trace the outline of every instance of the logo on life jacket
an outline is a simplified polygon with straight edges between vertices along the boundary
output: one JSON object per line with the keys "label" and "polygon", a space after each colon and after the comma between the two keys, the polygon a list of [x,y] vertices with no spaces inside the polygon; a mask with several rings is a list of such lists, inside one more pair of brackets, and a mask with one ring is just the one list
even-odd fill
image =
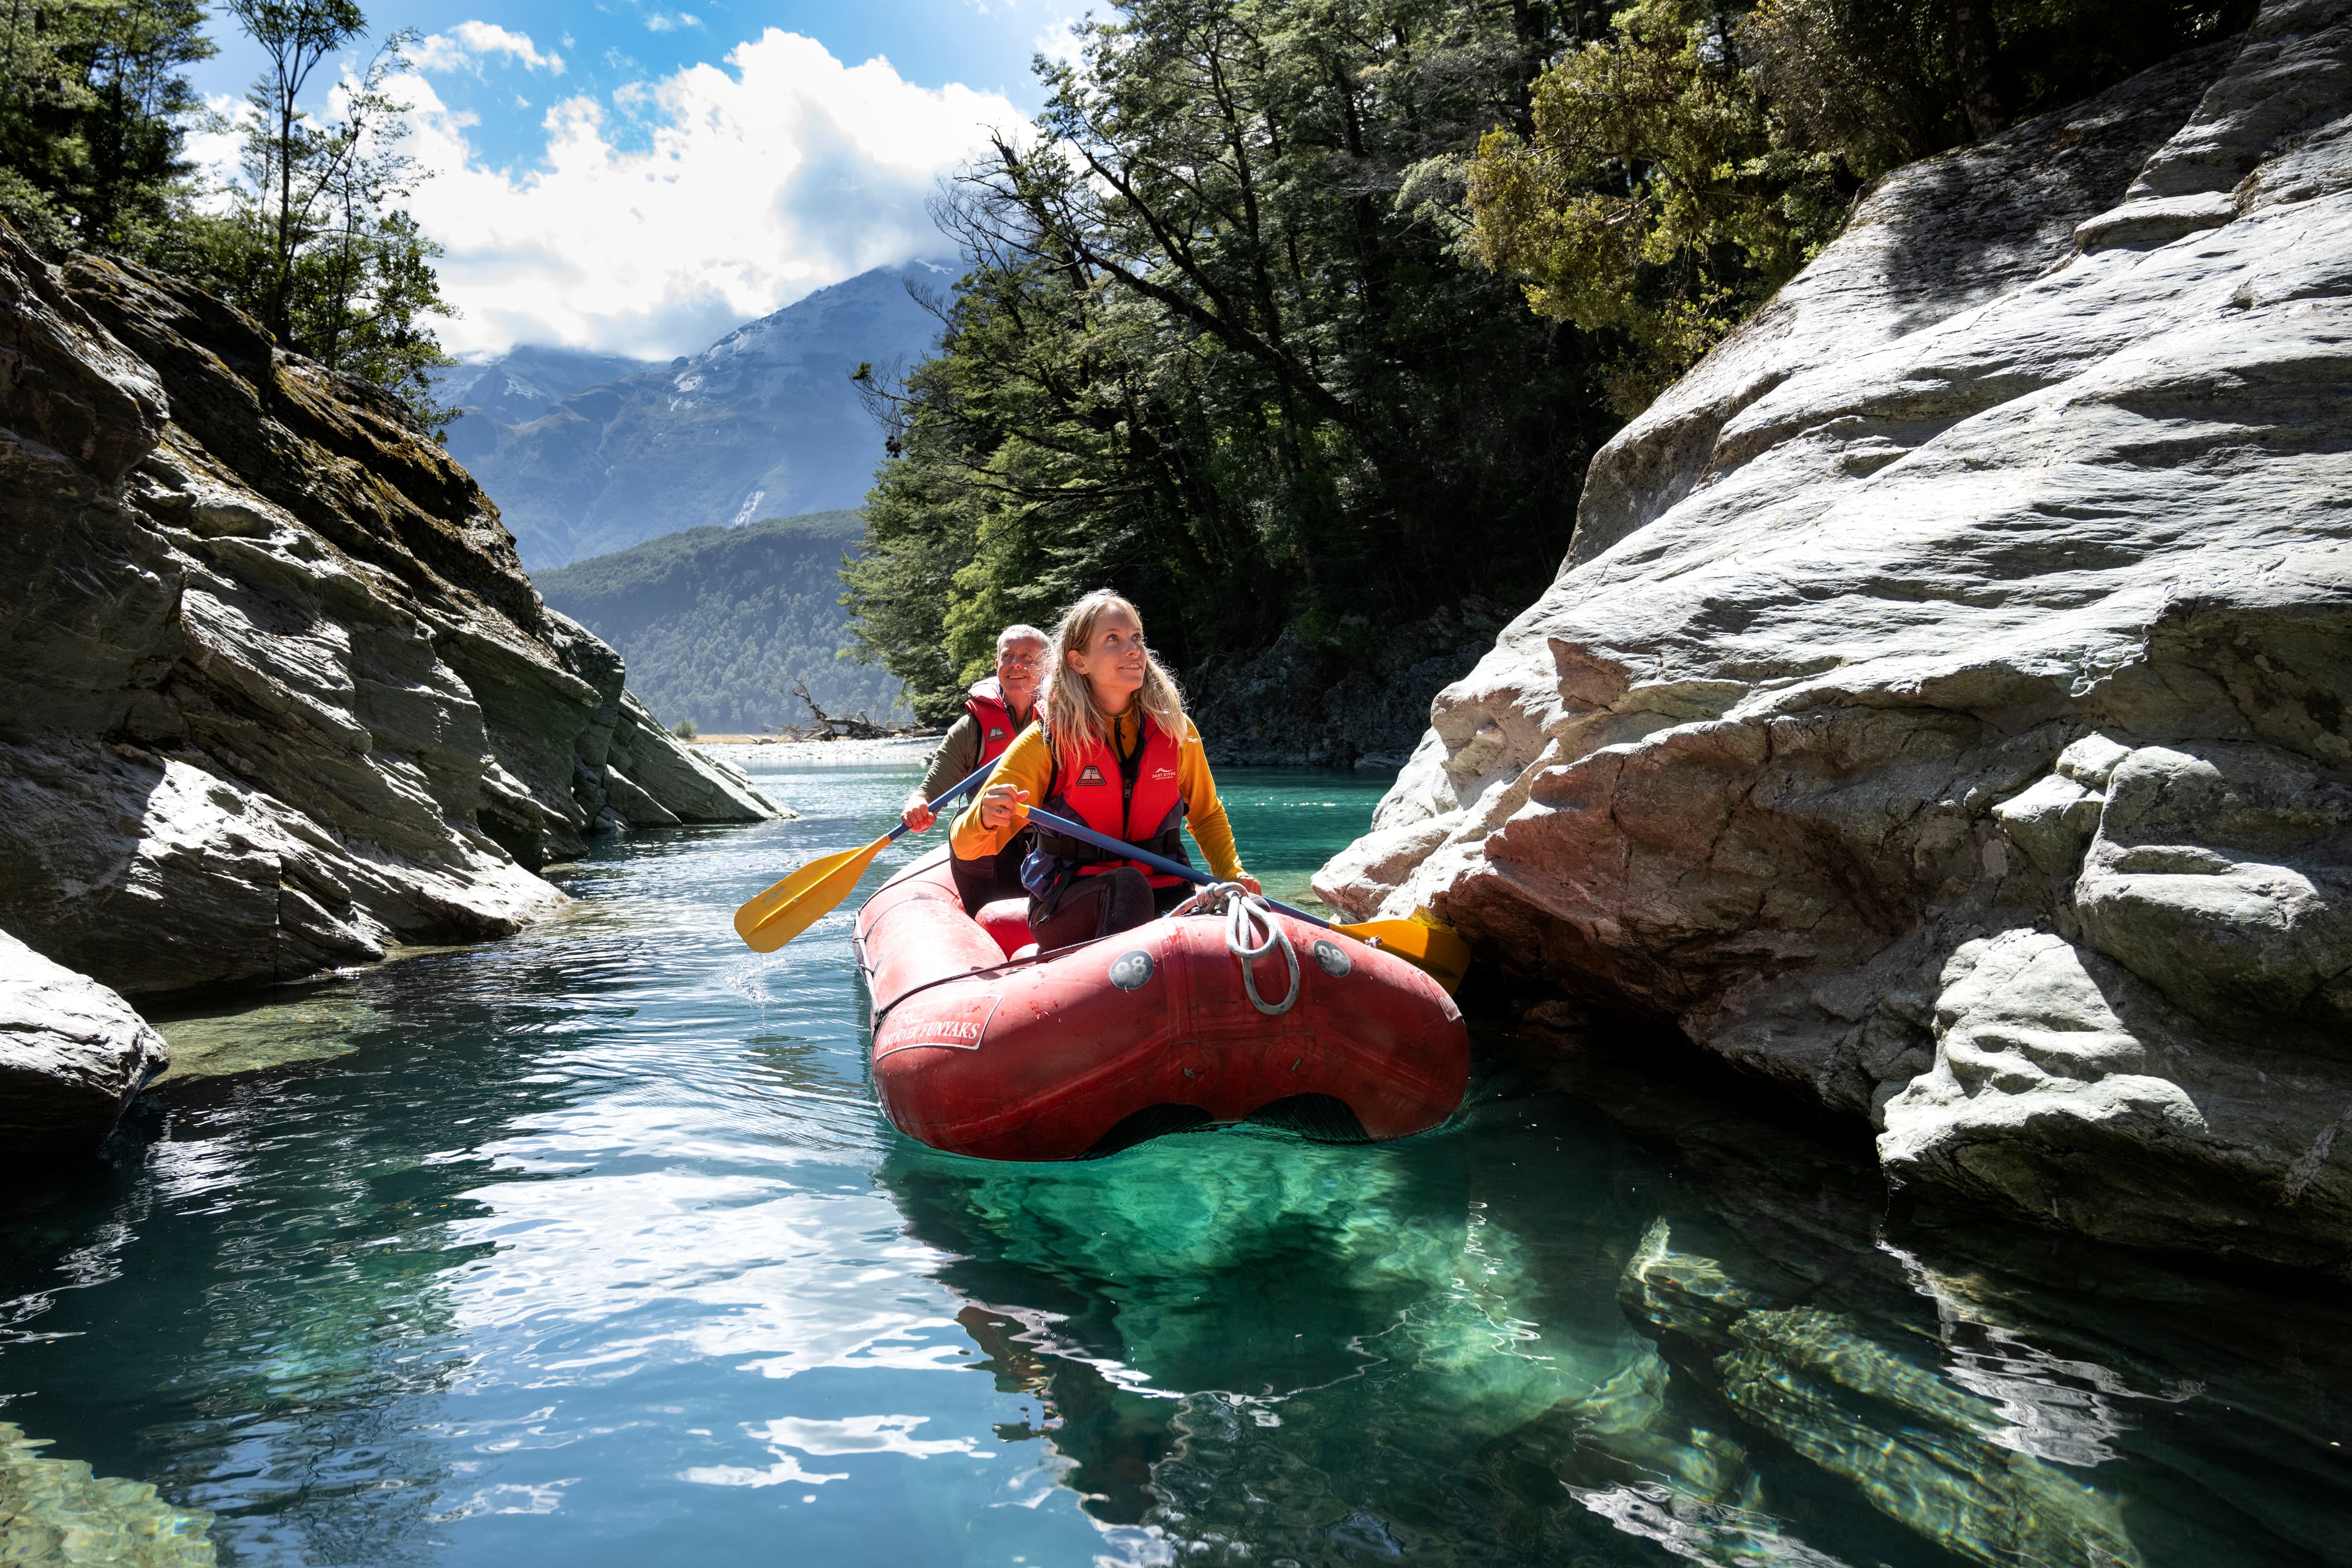
{"label": "logo on life jacket", "polygon": [[1156,780],[1166,780],[1177,777],[1177,772],[1174,768],[1163,767],[1154,771],[1152,777]]}
{"label": "logo on life jacket", "polygon": [[1102,784],[1106,782],[1103,774],[1098,767],[1093,764],[1089,764],[1085,767],[1076,782],[1080,784]]}
{"label": "logo on life jacket", "polygon": [[1002,728],[992,726],[987,732],[987,739],[992,740],[1001,739],[1006,736],[1007,731]]}

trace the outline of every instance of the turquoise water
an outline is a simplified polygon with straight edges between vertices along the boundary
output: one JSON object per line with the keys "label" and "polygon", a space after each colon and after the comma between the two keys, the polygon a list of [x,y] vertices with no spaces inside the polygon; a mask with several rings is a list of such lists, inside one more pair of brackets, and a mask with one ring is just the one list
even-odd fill
{"label": "turquoise water", "polygon": [[[745,953],[726,927],[733,905],[801,860],[879,832],[913,768],[772,768],[761,782],[805,815],[771,827],[645,835],[562,874],[577,911],[517,941],[416,956],[242,1014],[171,1025],[194,1066],[283,1065],[165,1082],[93,1179],[10,1193],[0,1238],[0,1561],[68,1561],[68,1545],[18,1551],[10,1530],[79,1508],[158,1560],[291,1564],[1719,1563],[2202,1565],[2352,1563],[2352,1312],[2340,1288],[2195,1274],[2033,1234],[1892,1217],[1855,1138],[1794,1129],[1733,1086],[1604,1068],[1488,1036],[1469,1109],[1438,1133],[1391,1147],[1321,1147],[1259,1130],[1185,1135],[1085,1166],[1003,1167],[935,1155],[892,1134],[866,1091],[846,907],[771,960]],[[1382,779],[1265,771],[1225,779],[1245,858],[1280,891],[1364,826]],[[157,1526],[139,1484],[200,1519]]]}

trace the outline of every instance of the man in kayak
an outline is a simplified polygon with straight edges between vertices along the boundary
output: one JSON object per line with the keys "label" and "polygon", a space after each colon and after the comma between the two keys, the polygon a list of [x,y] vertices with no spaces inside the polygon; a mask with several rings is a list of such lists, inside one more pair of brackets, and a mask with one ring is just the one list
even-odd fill
{"label": "man in kayak", "polygon": [[[1032,723],[1048,653],[1048,636],[1034,626],[1018,624],[1004,628],[997,639],[995,673],[974,683],[964,697],[965,714],[955,722],[935,752],[924,780],[905,804],[901,818],[912,832],[926,832],[937,818],[929,802],[939,794],[1003,754],[1014,737]],[[1034,837],[1024,830],[1013,835],[993,853],[968,859],[952,849],[951,873],[969,914],[992,900],[1023,896],[1019,868]]]}
{"label": "man in kayak", "polygon": [[1072,605],[1056,626],[1041,721],[1023,731],[1002,755],[980,795],[955,821],[950,840],[956,857],[975,858],[1002,852],[1013,836],[1027,831],[1035,840],[1023,865],[1022,880],[1030,896],[1029,925],[1042,951],[1049,951],[1141,925],[1181,900],[1189,889],[1182,881],[1055,834],[1024,826],[1024,807],[1032,804],[1166,858],[1184,860],[1183,829],[1187,820],[1215,876],[1257,892],[1260,885],[1244,872],[1197,731],[1184,712],[1176,682],[1145,647],[1139,616],[1129,601],[1101,589]]}

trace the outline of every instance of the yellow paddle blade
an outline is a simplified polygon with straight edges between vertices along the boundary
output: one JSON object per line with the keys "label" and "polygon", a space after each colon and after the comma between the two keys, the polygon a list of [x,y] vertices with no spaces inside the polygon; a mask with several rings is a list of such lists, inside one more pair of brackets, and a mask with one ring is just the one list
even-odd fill
{"label": "yellow paddle blade", "polygon": [[1381,920],[1356,924],[1334,923],[1332,929],[1376,945],[1427,972],[1450,994],[1457,991],[1470,967],[1471,954],[1467,943],[1444,926],[1417,918],[1413,920]]}
{"label": "yellow paddle blade", "polygon": [[892,840],[887,834],[865,847],[831,855],[810,863],[744,903],[734,915],[735,930],[751,948],[763,953],[776,951],[840,903],[855,887],[876,856]]}

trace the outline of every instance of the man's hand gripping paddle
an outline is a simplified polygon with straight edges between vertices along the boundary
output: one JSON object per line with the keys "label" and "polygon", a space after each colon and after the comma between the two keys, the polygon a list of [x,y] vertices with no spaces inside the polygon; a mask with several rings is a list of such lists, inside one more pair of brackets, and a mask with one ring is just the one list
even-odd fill
{"label": "man's hand gripping paddle", "polygon": [[[1330,921],[1275,900],[1266,901],[1274,909],[1322,928],[1343,933],[1395,954],[1428,973],[1449,994],[1456,990],[1466,974],[1471,956],[1467,944],[1454,932],[1426,917],[1346,924]],[[1055,814],[1032,807],[1024,809],[1027,821],[1197,885],[1211,885],[1220,879],[1184,863],[1166,858]]]}
{"label": "man's hand gripping paddle", "polygon": [[[775,952],[837,906],[856,886],[878,852],[909,830],[903,822],[888,833],[862,847],[844,851],[814,860],[747,901],[737,910],[733,922],[740,936],[753,950],[763,953]],[[934,806],[947,806],[982,783],[994,766],[989,763],[934,800]]]}

